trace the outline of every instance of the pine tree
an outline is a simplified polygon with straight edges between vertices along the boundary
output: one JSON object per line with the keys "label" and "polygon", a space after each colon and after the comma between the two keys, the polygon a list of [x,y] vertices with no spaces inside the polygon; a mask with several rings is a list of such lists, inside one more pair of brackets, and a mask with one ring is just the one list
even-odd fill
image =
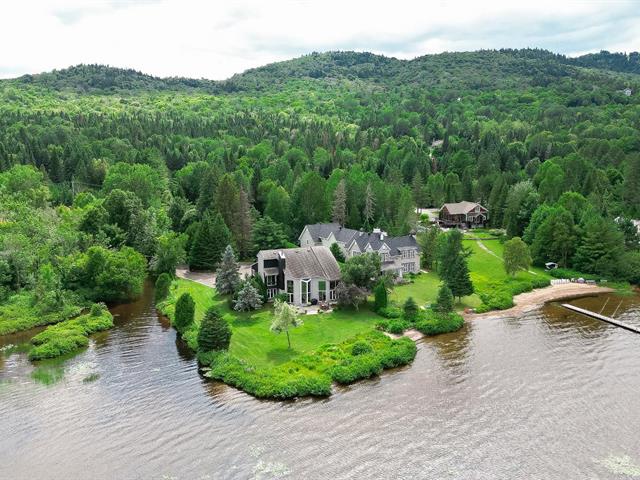
{"label": "pine tree", "polygon": [[419,312],[419,308],[413,297],[408,297],[404,304],[403,309],[404,316],[405,320],[410,321],[415,321],[417,318]]}
{"label": "pine tree", "polygon": [[364,220],[364,225],[365,231],[369,231],[373,224],[375,217],[375,197],[370,181],[367,185],[365,192],[365,201],[363,214]]}
{"label": "pine tree", "polygon": [[218,212],[212,217],[210,213],[206,212],[196,232],[191,248],[189,258],[189,268],[192,270],[210,270],[215,269],[217,264],[220,260],[224,247],[230,243],[231,237],[229,231],[220,214]]}
{"label": "pine tree", "polygon": [[334,196],[332,208],[332,221],[339,224],[339,225],[344,226],[346,219],[347,212],[346,203],[347,199],[346,186],[345,180],[343,177],[338,184],[334,192]]}
{"label": "pine tree", "polygon": [[450,271],[450,275],[446,283],[451,290],[452,294],[460,299],[464,296],[470,295],[474,292],[474,288],[470,276],[466,258],[461,253],[454,261]]}
{"label": "pine tree", "polygon": [[237,223],[237,228],[235,234],[236,245],[237,245],[240,258],[248,258],[251,252],[252,245],[251,240],[252,226],[253,220],[251,214],[251,207],[247,193],[241,189],[239,195],[239,209]]}
{"label": "pine tree", "polygon": [[382,280],[378,282],[378,283],[374,289],[374,311],[379,312],[383,309],[387,308],[388,304],[388,294],[386,286]]}
{"label": "pine tree", "polygon": [[237,262],[231,245],[227,245],[216,274],[215,285],[217,291],[222,294],[229,294],[234,292],[240,283],[239,266]]}
{"label": "pine tree", "polygon": [[202,352],[207,352],[216,350],[227,350],[229,346],[232,333],[230,328],[227,322],[217,310],[215,307],[210,307],[202,320],[198,334],[198,350]]}
{"label": "pine tree", "polygon": [[412,190],[413,198],[415,204],[419,209],[425,206],[426,200],[425,202],[424,187],[422,177],[419,171],[416,172],[413,178],[411,186]]}
{"label": "pine tree", "polygon": [[437,298],[435,306],[435,310],[440,313],[449,313],[453,311],[453,304],[454,300],[452,292],[450,288],[444,283],[440,287]]}
{"label": "pine tree", "polygon": [[263,300],[257,289],[251,281],[245,281],[237,293],[237,297],[234,303],[234,310],[239,311],[247,311],[259,309],[263,304]]}
{"label": "pine tree", "polygon": [[184,333],[193,322],[195,311],[195,303],[192,297],[189,293],[183,293],[178,299],[175,305],[173,325],[179,333]]}
{"label": "pine tree", "polygon": [[345,261],[345,257],[342,251],[339,246],[336,242],[335,242],[331,244],[330,249],[331,252],[338,263],[344,263]]}

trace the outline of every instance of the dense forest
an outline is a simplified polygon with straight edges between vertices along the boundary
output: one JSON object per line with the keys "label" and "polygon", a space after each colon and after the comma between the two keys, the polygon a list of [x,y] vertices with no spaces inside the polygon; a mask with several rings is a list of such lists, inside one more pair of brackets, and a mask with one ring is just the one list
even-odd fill
{"label": "dense forest", "polygon": [[175,78],[161,79],[132,71],[90,64],[0,82],[0,300],[6,311],[32,304],[38,318],[71,305],[69,316],[88,301],[120,301],[137,296],[147,270],[154,274],[173,273],[176,264],[185,261],[194,269],[214,268],[229,242],[243,259],[251,259],[257,250],[293,244],[304,224],[330,220],[337,209],[344,212],[343,223],[352,228],[380,227],[392,234],[406,234],[416,227],[415,207],[439,207],[442,203],[470,199],[489,207],[491,225],[528,242],[535,263],[554,261],[579,271],[635,282],[640,282],[640,243],[632,220],[640,217],[640,56],[603,52],[573,59],[538,49],[431,54],[407,62],[366,53],[343,52],[317,53],[251,70],[221,82]]}

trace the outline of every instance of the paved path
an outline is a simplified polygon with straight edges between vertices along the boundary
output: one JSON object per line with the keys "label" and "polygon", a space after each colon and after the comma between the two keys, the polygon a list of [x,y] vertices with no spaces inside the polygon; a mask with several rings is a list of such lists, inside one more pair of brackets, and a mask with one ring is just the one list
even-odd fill
{"label": "paved path", "polygon": [[[202,271],[194,272],[189,270],[185,265],[176,269],[176,275],[177,277],[193,281],[212,288],[215,288],[215,272],[208,271]],[[243,278],[251,275],[251,265],[247,263],[240,263],[239,268],[240,277]]]}

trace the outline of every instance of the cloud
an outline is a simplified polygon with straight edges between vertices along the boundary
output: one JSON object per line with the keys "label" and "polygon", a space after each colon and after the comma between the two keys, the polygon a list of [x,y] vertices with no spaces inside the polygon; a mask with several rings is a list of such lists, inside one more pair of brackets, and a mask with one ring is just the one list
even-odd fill
{"label": "cloud", "polygon": [[0,45],[4,46],[0,61],[0,76],[8,77],[60,68],[79,63],[100,63],[132,68],[160,76],[182,76],[221,79],[246,69],[316,51],[337,50],[371,51],[401,58],[411,58],[428,53],[498,48],[540,47],[569,55],[604,49],[615,51],[640,50],[640,9],[635,1],[562,2],[547,0],[520,2],[502,0],[490,2],[427,1],[409,0],[395,3],[379,0],[269,0],[206,1],[184,0],[28,0],[18,1],[8,0],[0,4]]}

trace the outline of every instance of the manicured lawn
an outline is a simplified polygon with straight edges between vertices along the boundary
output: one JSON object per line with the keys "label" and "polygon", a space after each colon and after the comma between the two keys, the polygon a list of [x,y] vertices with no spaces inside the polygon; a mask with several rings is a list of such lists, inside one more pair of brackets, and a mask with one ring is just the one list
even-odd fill
{"label": "manicured lawn", "polygon": [[288,349],[286,334],[275,335],[269,329],[272,318],[272,311],[270,306],[251,313],[238,313],[229,308],[226,297],[218,295],[214,289],[189,280],[179,279],[173,283],[169,297],[163,309],[171,318],[173,314],[173,304],[182,293],[189,292],[194,298],[196,305],[195,321],[199,323],[208,307],[214,305],[218,307],[230,324],[233,332],[230,349],[231,354],[257,366],[265,366],[281,364],[303,353],[311,353],[326,343],[338,343],[361,333],[370,332],[381,318],[366,308],[362,308],[358,311],[337,311],[329,314],[303,315],[303,325],[290,331],[292,349]]}
{"label": "manicured lawn", "polygon": [[[435,302],[441,282],[439,276],[434,272],[417,274],[412,283],[395,287],[389,296],[389,299],[395,302],[401,307],[408,297],[413,297],[416,302],[422,306]],[[459,310],[466,308],[474,308],[480,305],[480,300],[478,296],[474,295],[463,297],[461,302],[456,304],[456,308]]]}

